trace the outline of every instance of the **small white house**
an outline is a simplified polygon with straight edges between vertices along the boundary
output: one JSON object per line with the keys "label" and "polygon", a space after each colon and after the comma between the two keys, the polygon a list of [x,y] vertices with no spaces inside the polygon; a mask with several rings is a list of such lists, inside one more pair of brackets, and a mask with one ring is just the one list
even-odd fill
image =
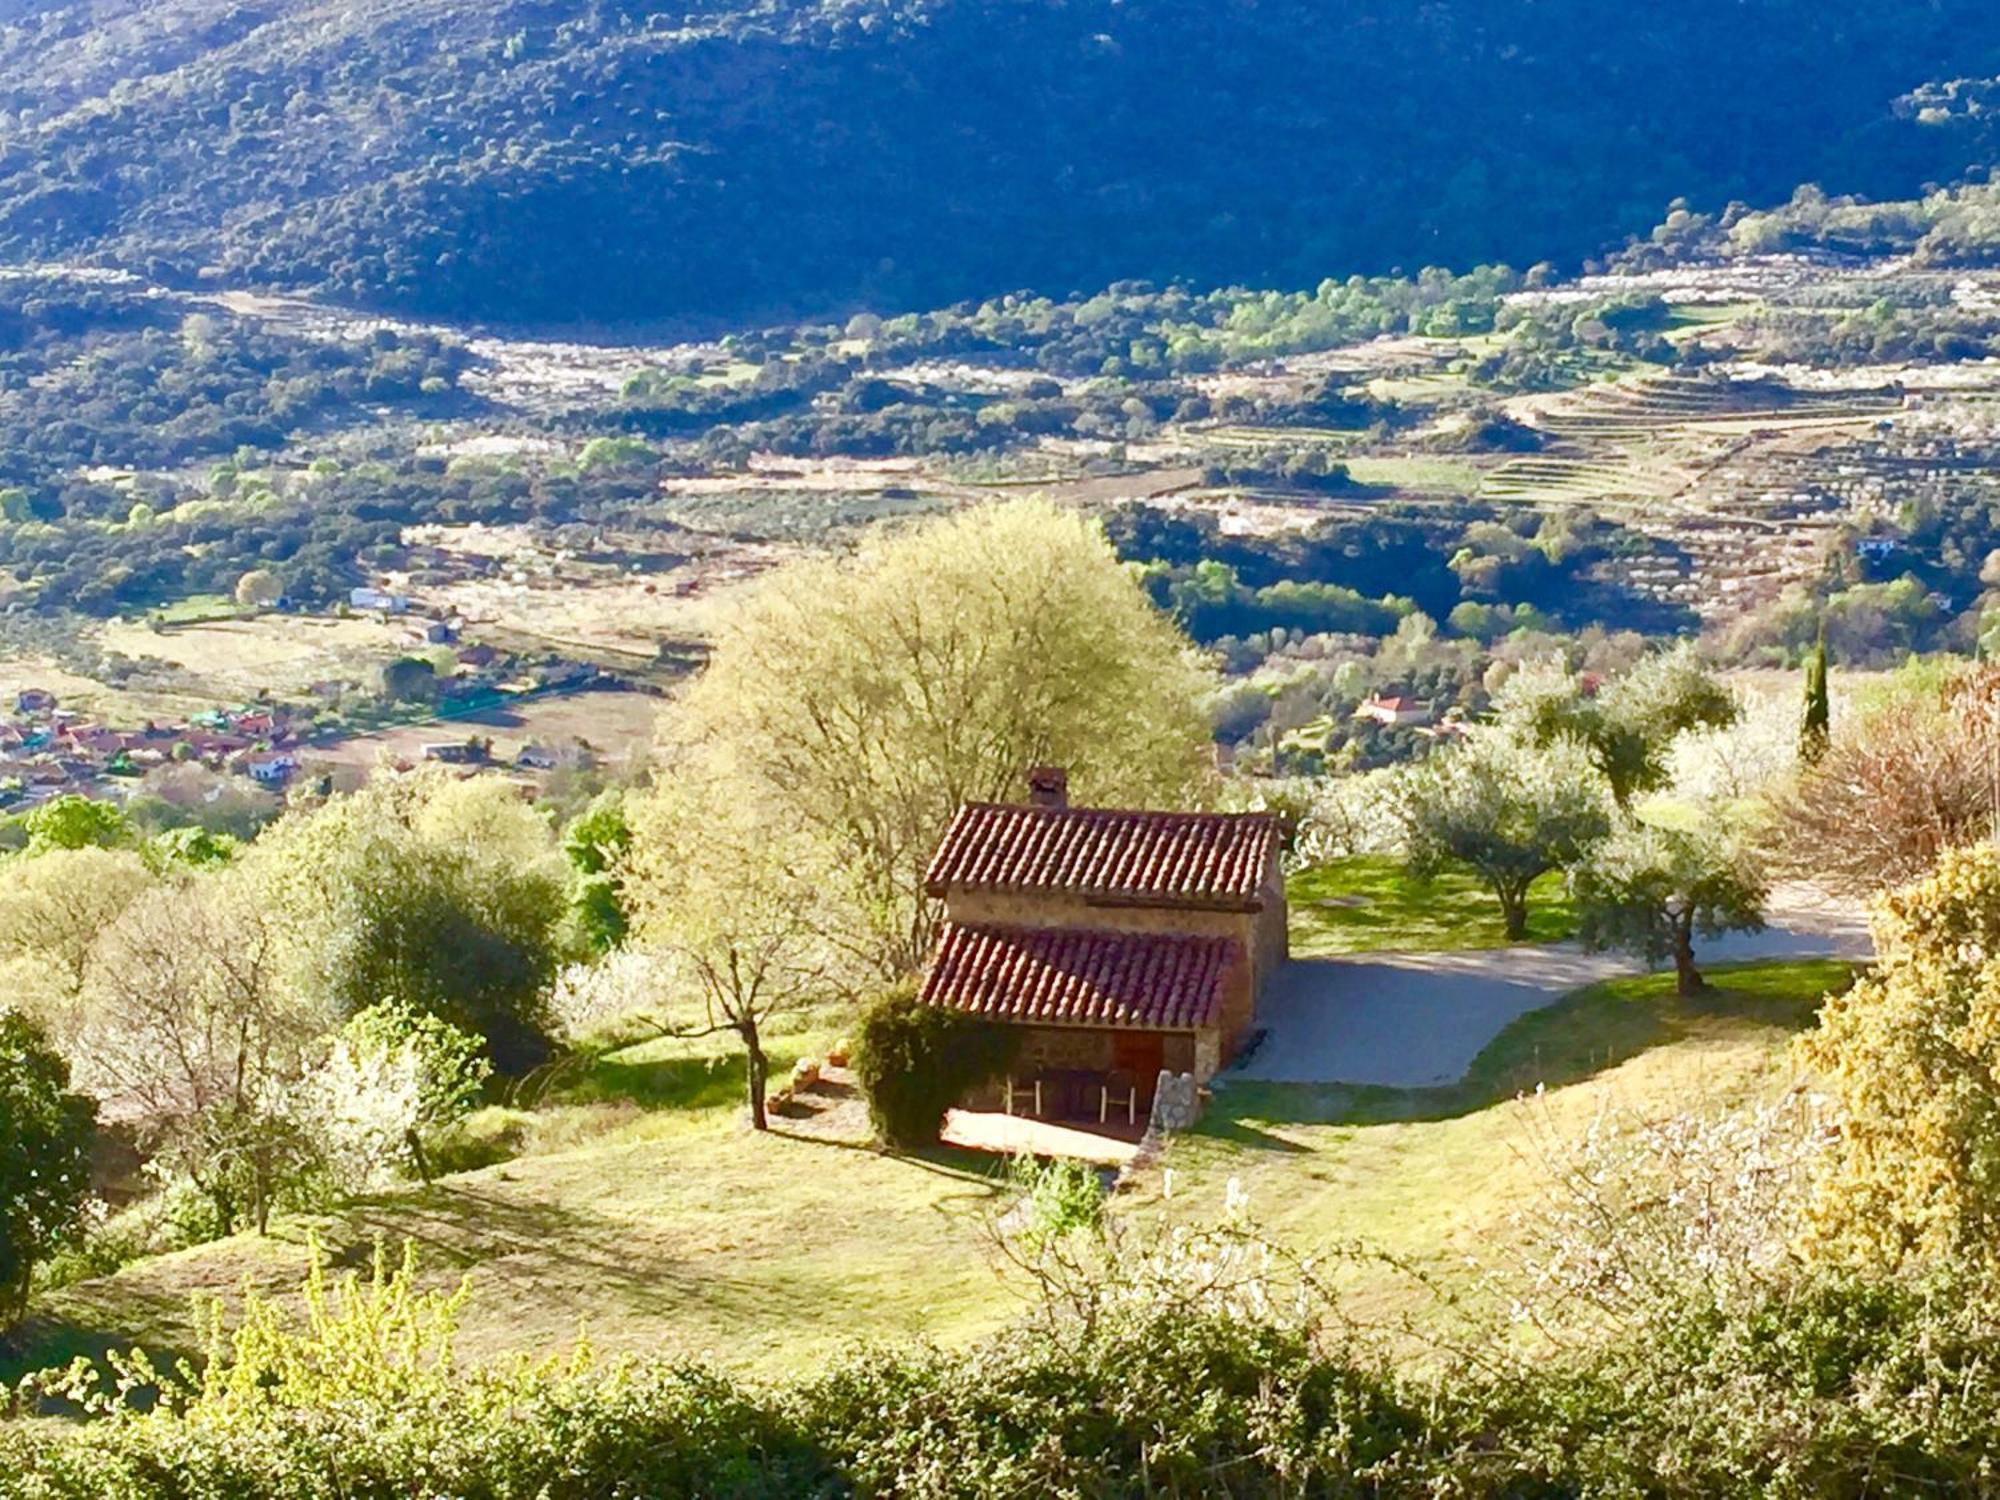
{"label": "small white house", "polygon": [[1404,727],[1428,724],[1432,717],[1431,704],[1410,697],[1395,695],[1373,695],[1363,702],[1355,712],[1356,719],[1367,719],[1387,726]]}
{"label": "small white house", "polygon": [[411,602],[407,596],[369,587],[357,587],[350,591],[350,606],[355,609],[401,615],[409,610]]}

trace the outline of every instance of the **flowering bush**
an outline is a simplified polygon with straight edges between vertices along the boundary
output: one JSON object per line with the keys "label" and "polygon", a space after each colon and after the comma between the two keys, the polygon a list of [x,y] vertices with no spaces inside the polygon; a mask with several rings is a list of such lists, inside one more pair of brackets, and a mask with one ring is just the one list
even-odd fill
{"label": "flowering bush", "polygon": [[1741,1309],[1796,1276],[1800,1265],[1793,1246],[1801,1231],[1815,1166],[1835,1134],[1835,1113],[1825,1099],[1801,1087],[1772,1102],[1720,1114],[1683,1114],[1653,1121],[1600,1110],[1579,1139],[1558,1140],[1539,1111],[1529,1110],[1533,1148],[1550,1174],[1551,1188],[1538,1207],[1516,1221],[1527,1233],[1516,1267],[1521,1277],[1508,1288],[1514,1316],[1567,1339],[1584,1332],[1601,1337],[1660,1317]]}

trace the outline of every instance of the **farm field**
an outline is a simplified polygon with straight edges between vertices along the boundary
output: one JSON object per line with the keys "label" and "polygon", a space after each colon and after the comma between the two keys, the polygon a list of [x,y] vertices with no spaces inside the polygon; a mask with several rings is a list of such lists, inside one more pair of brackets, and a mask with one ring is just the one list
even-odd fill
{"label": "farm field", "polygon": [[207,621],[158,629],[139,621],[109,621],[99,630],[98,643],[102,650],[131,658],[143,673],[150,665],[168,668],[190,688],[219,701],[243,701],[266,691],[280,697],[305,695],[317,681],[365,680],[370,671],[402,648],[407,627],[363,617],[340,618],[275,611],[252,618]]}
{"label": "farm field", "polygon": [[494,760],[509,765],[525,746],[569,747],[581,740],[599,767],[616,780],[635,769],[651,742],[663,699],[638,691],[588,691],[579,693],[543,695],[479,711],[345,737],[312,749],[313,760],[368,770],[382,760],[420,762],[426,744],[475,736],[492,739]]}

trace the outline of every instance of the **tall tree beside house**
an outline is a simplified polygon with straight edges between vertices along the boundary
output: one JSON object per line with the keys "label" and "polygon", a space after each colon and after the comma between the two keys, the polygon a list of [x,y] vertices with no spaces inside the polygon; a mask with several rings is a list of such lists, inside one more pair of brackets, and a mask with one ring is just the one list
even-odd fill
{"label": "tall tree beside house", "polygon": [[663,723],[662,775],[690,770],[704,783],[729,788],[722,800],[775,809],[805,834],[804,852],[825,886],[829,939],[885,979],[916,971],[932,947],[934,915],[922,892],[923,869],[950,819],[962,803],[1011,799],[1026,766],[1065,765],[1076,801],[1101,805],[1176,807],[1204,801],[1212,782],[1205,671],[1178,630],[1154,608],[1090,519],[1041,502],[1022,502],[984,508],[870,540],[852,560],[799,562],[773,572],[719,628],[710,665]]}
{"label": "tall tree beside house", "polygon": [[631,808],[633,847],[625,887],[638,946],[663,960],[660,1002],[646,1017],[660,1034],[685,1039],[733,1033],[745,1051],[746,1100],[754,1129],[768,1129],[766,1098],[769,1069],[765,1040],[769,1023],[817,999],[836,974],[835,954],[821,933],[822,879],[797,821],[737,796],[735,784],[685,775],[661,782]]}
{"label": "tall tree beside house", "polygon": [[1805,703],[1800,736],[1800,758],[1806,765],[1817,765],[1825,756],[1830,736],[1830,704],[1828,678],[1829,659],[1825,633],[1823,625],[1805,664]]}
{"label": "tall tree beside house", "polygon": [[1767,885],[1747,846],[1717,817],[1707,817],[1695,828],[1666,827],[1625,819],[1609,838],[1593,848],[1576,871],[1573,882],[1581,939],[1588,948],[1626,950],[1652,962],[1673,961],[1680,996],[1693,996],[1707,987],[1695,959],[1695,939],[1762,930]]}
{"label": "tall tree beside house", "polygon": [[1528,936],[1528,890],[1542,874],[1577,862],[1610,829],[1603,784],[1579,749],[1559,742],[1545,750],[1526,745],[1497,730],[1488,728],[1450,751],[1435,755],[1399,778],[1394,792],[1413,872],[1425,878],[1452,864],[1469,869],[1491,889],[1501,907],[1506,937],[1518,941]]}
{"label": "tall tree beside house", "polygon": [[1629,808],[1636,796],[1665,787],[1670,777],[1669,753],[1676,738],[1690,729],[1727,727],[1740,713],[1734,695],[1705,668],[1687,642],[1647,657],[1599,689],[1556,659],[1518,673],[1505,684],[1495,704],[1500,718],[1515,734],[1545,749],[1565,741],[1582,747],[1605,779],[1620,809]]}

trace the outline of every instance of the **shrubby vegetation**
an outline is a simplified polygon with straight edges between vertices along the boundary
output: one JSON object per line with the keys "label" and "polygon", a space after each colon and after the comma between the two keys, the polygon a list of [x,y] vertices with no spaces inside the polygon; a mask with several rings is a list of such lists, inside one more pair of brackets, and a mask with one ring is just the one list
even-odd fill
{"label": "shrubby vegetation", "polygon": [[111,490],[61,490],[70,471],[91,466],[156,470],[278,448],[299,431],[362,417],[365,405],[418,402],[450,394],[467,358],[462,348],[430,335],[379,331],[366,338],[340,341],[275,334],[250,319],[190,312],[153,294],[116,285],[16,276],[0,281],[0,440],[0,487],[19,487],[7,520],[53,520],[63,516],[125,522],[134,496],[117,505]]}
{"label": "shrubby vegetation", "polygon": [[883,1141],[907,1150],[937,1143],[946,1112],[972,1090],[1001,1076],[1018,1050],[1021,1032],[919,1002],[912,987],[904,986],[882,994],[863,1012],[856,1038],[854,1069],[868,1100],[872,1124]]}

